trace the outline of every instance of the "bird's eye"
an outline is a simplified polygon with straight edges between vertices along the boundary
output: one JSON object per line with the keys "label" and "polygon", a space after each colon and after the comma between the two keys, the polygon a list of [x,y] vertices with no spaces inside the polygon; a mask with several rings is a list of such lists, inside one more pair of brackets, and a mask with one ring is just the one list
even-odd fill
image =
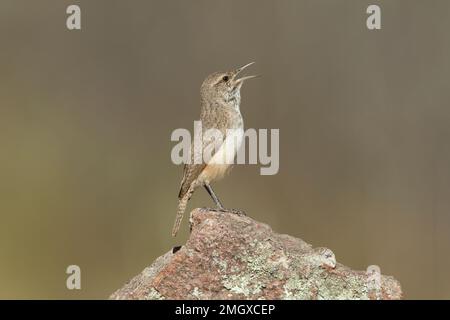
{"label": "bird's eye", "polygon": [[229,77],[227,76],[223,76],[222,80],[225,82],[227,82],[229,79]]}

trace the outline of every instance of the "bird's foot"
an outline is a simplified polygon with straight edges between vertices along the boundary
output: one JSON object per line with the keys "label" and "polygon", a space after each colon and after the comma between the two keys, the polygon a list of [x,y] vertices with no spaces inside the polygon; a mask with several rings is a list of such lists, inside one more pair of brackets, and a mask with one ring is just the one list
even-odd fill
{"label": "bird's foot", "polygon": [[221,212],[227,212],[235,214],[241,216],[246,216],[246,215],[245,211],[238,209],[230,209],[220,208],[222,209],[217,209]]}
{"label": "bird's foot", "polygon": [[246,212],[242,210],[238,209],[228,209],[227,211],[240,216],[247,216]]}
{"label": "bird's foot", "polygon": [[246,216],[246,215],[245,211],[239,209],[235,209],[217,208],[209,208],[207,209],[214,212],[223,213],[231,213],[236,214],[240,216]]}

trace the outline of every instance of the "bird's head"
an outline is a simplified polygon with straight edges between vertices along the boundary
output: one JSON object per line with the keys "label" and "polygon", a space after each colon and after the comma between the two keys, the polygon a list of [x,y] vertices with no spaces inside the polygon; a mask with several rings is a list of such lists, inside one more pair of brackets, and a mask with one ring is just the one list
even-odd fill
{"label": "bird's head", "polygon": [[234,70],[226,72],[216,72],[208,76],[204,81],[201,87],[201,98],[210,104],[217,104],[224,105],[239,106],[240,102],[240,90],[244,81],[256,77],[255,75],[237,78],[238,74],[255,62],[251,62]]}

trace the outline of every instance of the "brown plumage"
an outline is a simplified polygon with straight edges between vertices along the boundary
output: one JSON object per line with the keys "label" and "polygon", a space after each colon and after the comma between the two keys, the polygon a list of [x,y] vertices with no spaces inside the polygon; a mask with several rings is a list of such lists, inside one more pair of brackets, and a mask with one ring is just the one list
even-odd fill
{"label": "brown plumage", "polygon": [[[215,144],[216,142],[213,137],[203,137],[203,142],[201,146],[202,155],[204,150],[215,147],[212,157],[209,162],[194,163],[194,148],[192,144],[191,149],[191,162],[184,165],[183,176],[178,197],[179,201],[177,214],[172,232],[173,237],[177,234],[185,210],[188,202],[196,188],[204,185],[216,204],[221,210],[223,208],[219,200],[212,189],[210,183],[223,177],[229,170],[232,166],[226,161],[222,161],[222,159],[234,158],[236,151],[240,146],[243,134],[243,120],[240,111],[240,90],[244,81],[255,76],[249,76],[241,78],[236,78],[237,74],[253,63],[251,63],[232,71],[226,72],[217,72],[212,74],[206,78],[201,87],[201,112],[200,117],[202,124],[202,130],[204,134],[208,129],[218,129],[224,138],[218,149]],[[226,138],[234,139],[236,150],[232,150],[227,142]],[[234,136],[227,135],[229,129],[237,130],[238,134]]]}

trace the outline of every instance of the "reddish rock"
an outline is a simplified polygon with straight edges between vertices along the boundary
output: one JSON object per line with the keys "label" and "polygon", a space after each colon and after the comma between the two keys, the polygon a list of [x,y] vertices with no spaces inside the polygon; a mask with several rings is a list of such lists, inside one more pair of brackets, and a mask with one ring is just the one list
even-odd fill
{"label": "reddish rock", "polygon": [[336,262],[333,252],[326,248],[313,248],[303,240],[286,235],[274,233],[269,226],[247,217],[228,212],[216,212],[209,209],[196,209],[190,213],[191,233],[188,242],[173,254],[174,249],[155,260],[153,264],[145,269],[112,295],[110,299],[401,299],[402,293],[399,282],[391,277],[363,271],[354,271]]}

